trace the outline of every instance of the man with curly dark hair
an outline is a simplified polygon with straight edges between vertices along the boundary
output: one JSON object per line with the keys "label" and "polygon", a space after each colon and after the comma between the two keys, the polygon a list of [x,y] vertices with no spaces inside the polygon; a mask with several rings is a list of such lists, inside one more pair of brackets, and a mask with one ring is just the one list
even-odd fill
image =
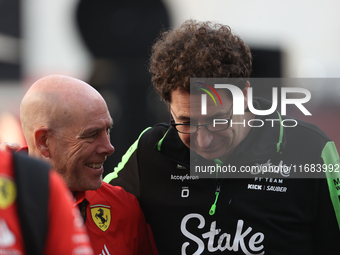
{"label": "man with curly dark hair", "polygon": [[178,30],[164,32],[159,40],[153,45],[150,61],[150,72],[152,75],[152,81],[156,90],[160,95],[162,99],[169,103],[171,102],[171,92],[180,87],[190,93],[190,78],[202,77],[207,78],[249,78],[252,67],[252,59],[249,47],[237,36],[232,34],[231,29],[227,26],[219,24],[214,24],[210,22],[198,23],[192,20],[185,22]]}
{"label": "man with curly dark hair", "polygon": [[[288,121],[276,111],[266,116],[258,116],[252,113],[248,100],[250,96],[248,79],[252,68],[251,54],[247,45],[225,25],[189,20],[177,29],[164,32],[153,46],[150,64],[153,84],[163,100],[167,103],[173,119],[170,124],[159,124],[145,130],[122,158],[122,162],[113,171],[105,177],[104,181],[121,186],[138,197],[142,208],[154,234],[159,254],[329,254],[337,254],[340,237],[338,222],[340,218],[340,190],[340,178],[325,178],[297,179],[289,166],[306,164],[339,166],[339,157],[334,144],[322,131],[312,124],[300,121],[295,128],[286,127],[276,120],[265,124],[259,128],[241,123],[249,123],[256,118],[258,122],[277,119]],[[233,177],[223,178],[214,173],[213,178],[204,178],[190,169],[199,162],[212,164],[219,168],[250,166],[263,170],[265,166],[285,169],[268,177],[264,175],[248,175],[244,178]],[[211,78],[231,80],[234,91],[215,89],[203,81]],[[272,107],[271,103],[261,98],[253,98],[253,108],[263,111]],[[244,114],[233,114],[237,104],[245,109]],[[215,119],[225,120],[224,125],[215,125]],[[207,100],[205,93],[212,95]],[[207,106],[203,112],[204,101]]]}

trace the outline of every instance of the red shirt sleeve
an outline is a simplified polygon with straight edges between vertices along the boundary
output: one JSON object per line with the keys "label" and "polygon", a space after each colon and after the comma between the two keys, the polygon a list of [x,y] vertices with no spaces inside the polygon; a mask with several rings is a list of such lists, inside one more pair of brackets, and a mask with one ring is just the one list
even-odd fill
{"label": "red shirt sleeve", "polygon": [[84,224],[77,207],[73,207],[73,203],[72,196],[62,179],[56,171],[50,171],[49,199],[48,212],[49,218],[48,233],[46,239],[45,254],[52,255],[75,255],[73,254],[82,255],[93,255],[93,253],[89,238],[86,231]]}

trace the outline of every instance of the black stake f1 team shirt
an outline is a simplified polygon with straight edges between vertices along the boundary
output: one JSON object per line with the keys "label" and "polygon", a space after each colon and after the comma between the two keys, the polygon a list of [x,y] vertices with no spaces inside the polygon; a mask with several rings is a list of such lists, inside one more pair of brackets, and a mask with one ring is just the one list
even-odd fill
{"label": "black stake f1 team shirt", "polygon": [[[239,145],[226,162],[219,162],[220,166],[237,165],[259,165],[286,166],[288,172],[276,174],[269,178],[258,174],[248,178],[203,178],[190,172],[190,150],[182,143],[175,129],[166,124],[159,124],[144,131],[123,157],[121,163],[103,180],[114,185],[118,185],[137,196],[148,222],[152,228],[159,254],[188,254],[248,254],[291,255],[318,254],[323,255],[340,254],[340,236],[339,232],[340,210],[339,196],[340,184],[339,174],[336,168],[339,164],[339,157],[334,144],[319,128],[314,125],[298,120],[298,125],[294,127],[284,127],[280,125],[265,125],[260,128],[252,128],[249,134]],[[294,168],[314,166],[332,165],[335,169],[331,174],[322,172],[324,178],[294,178]],[[267,109],[265,100],[257,99],[257,109]],[[282,117],[276,111],[266,119],[277,119]]]}

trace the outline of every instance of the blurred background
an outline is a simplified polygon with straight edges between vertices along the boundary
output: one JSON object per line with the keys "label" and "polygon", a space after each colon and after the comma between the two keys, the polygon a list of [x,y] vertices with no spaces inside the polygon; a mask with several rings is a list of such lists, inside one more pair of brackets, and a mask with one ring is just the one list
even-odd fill
{"label": "blurred background", "polygon": [[[253,77],[288,78],[327,78],[328,83],[323,79],[310,79],[318,82],[308,82],[304,85],[312,94],[312,99],[307,109],[311,111],[312,116],[303,116],[299,110],[291,109],[288,113],[314,123],[323,129],[335,142],[339,149],[340,143],[339,128],[340,124],[340,79],[328,79],[340,77],[340,20],[339,15],[340,1],[330,0],[260,0],[256,1],[248,0],[127,0],[123,1],[111,0],[60,0],[56,1],[36,0],[0,0],[0,141],[15,142],[25,145],[19,122],[19,107],[21,99],[30,85],[39,78],[51,74],[65,74],[84,80],[97,89],[105,97],[115,123],[111,139],[116,151],[105,164],[106,173],[110,172],[143,129],[159,122],[169,122],[169,115],[165,105],[153,91],[147,67],[150,48],[160,31],[178,26],[187,19],[208,20],[228,25],[250,46],[253,56]],[[260,92],[262,88],[258,85],[253,90]]]}

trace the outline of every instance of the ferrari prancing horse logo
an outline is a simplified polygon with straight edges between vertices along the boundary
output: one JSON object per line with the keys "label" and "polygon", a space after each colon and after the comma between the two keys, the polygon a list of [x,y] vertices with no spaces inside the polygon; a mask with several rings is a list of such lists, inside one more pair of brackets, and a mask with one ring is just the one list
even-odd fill
{"label": "ferrari prancing horse logo", "polygon": [[109,228],[111,220],[111,215],[110,206],[99,204],[95,205],[90,206],[91,214],[93,220],[96,225],[104,232]]}
{"label": "ferrari prancing horse logo", "polygon": [[16,198],[17,193],[15,184],[13,180],[6,176],[1,175],[0,178],[0,209],[4,210],[6,209],[13,204]]}

